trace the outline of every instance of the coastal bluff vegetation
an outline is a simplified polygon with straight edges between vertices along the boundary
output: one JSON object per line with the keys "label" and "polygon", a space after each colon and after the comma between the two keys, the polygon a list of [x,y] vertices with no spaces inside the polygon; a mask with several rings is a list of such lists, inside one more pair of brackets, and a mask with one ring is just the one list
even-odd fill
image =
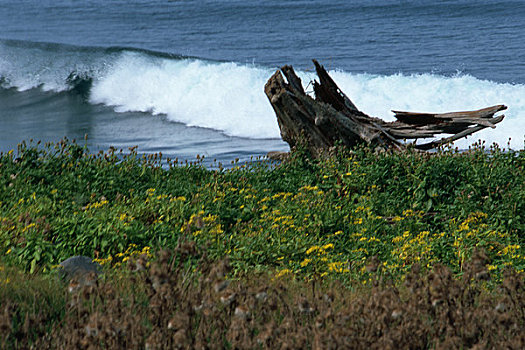
{"label": "coastal bluff vegetation", "polygon": [[[169,348],[218,349],[399,349],[489,349],[498,348],[521,349],[525,348],[525,235],[525,152],[478,144],[462,152],[445,145],[433,153],[411,149],[379,151],[363,144],[351,148],[335,145],[322,158],[313,157],[308,147],[297,144],[286,161],[279,163],[263,159],[206,168],[198,158],[193,164],[165,158],[162,154],[141,155],[133,148],[92,154],[86,147],[67,140],[55,144],[20,144],[18,149],[0,155],[0,348],[158,349]],[[102,274],[80,281],[60,278],[60,263],[74,256],[88,256],[101,266]]]}

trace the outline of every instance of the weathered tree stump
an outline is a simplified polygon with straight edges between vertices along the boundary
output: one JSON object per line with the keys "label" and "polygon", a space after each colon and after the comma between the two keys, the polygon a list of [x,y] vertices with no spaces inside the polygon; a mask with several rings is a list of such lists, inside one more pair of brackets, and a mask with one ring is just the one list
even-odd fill
{"label": "weathered tree stump", "polygon": [[504,116],[493,116],[498,112],[507,108],[503,104],[474,111],[456,112],[437,114],[394,111],[397,122],[386,122],[378,118],[371,117],[360,111],[353,103],[339,88],[323,67],[315,60],[313,60],[319,80],[313,82],[315,99],[305,93],[301,81],[291,66],[284,66],[269,79],[265,86],[265,92],[276,114],[282,139],[293,147],[303,140],[311,154],[315,157],[323,155],[338,142],[349,147],[365,143],[376,147],[401,150],[409,146],[402,140],[431,138],[441,134],[452,134],[439,140],[413,145],[418,150],[429,150],[479,131],[487,127],[494,128],[496,124],[502,121]]}

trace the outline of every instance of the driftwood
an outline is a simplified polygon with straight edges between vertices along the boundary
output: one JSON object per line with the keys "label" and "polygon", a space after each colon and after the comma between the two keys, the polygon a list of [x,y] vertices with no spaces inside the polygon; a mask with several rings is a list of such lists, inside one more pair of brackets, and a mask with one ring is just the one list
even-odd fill
{"label": "driftwood", "polygon": [[383,148],[402,150],[408,146],[405,140],[432,138],[442,134],[451,134],[451,136],[420,144],[411,144],[415,148],[421,150],[429,150],[464,137],[488,127],[494,128],[496,124],[502,121],[504,116],[493,116],[498,112],[507,108],[504,104],[473,111],[436,114],[394,111],[397,122],[386,122],[378,118],[371,117],[360,111],[347,96],[343,93],[321,65],[313,60],[320,82],[313,81],[314,99],[305,93],[300,79],[291,66],[284,66],[271,77],[265,86],[265,92],[276,114],[282,139],[293,147],[303,140],[312,155],[317,157],[329,150],[338,142],[350,147],[364,143]]}

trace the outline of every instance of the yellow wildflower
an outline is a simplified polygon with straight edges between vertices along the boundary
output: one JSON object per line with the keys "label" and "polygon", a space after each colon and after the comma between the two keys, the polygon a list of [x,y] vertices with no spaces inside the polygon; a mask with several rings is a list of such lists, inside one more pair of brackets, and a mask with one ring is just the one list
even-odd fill
{"label": "yellow wildflower", "polygon": [[308,255],[319,249],[319,246],[313,246],[307,250],[306,253]]}
{"label": "yellow wildflower", "polygon": [[300,264],[301,267],[304,267],[308,265],[312,260],[312,259],[305,258]]}
{"label": "yellow wildflower", "polygon": [[290,274],[293,272],[289,269],[282,269],[284,270],[280,270],[278,274],[277,273],[276,278],[279,278],[285,275]]}
{"label": "yellow wildflower", "polygon": [[404,237],[402,236],[397,236],[392,239],[392,243],[397,243],[403,240]]}

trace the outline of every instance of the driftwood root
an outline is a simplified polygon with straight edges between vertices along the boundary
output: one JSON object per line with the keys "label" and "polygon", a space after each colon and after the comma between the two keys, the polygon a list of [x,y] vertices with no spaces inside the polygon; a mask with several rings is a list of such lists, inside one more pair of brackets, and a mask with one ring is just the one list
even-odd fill
{"label": "driftwood root", "polygon": [[292,66],[285,66],[272,75],[265,86],[265,92],[276,114],[282,139],[288,143],[292,148],[305,138],[308,149],[315,158],[324,154],[338,143],[350,147],[363,143],[382,148],[402,150],[409,146],[403,141],[413,139],[427,139],[443,134],[451,135],[434,141],[411,145],[416,149],[429,150],[472,134],[488,127],[492,128],[504,119],[504,115],[494,116],[497,112],[507,109],[505,105],[498,105],[474,111],[456,112],[435,114],[394,111],[397,122],[386,122],[378,118],[371,117],[360,111],[350,99],[344,94],[322,66],[314,59],[314,63],[319,80],[313,82],[314,98],[305,93],[301,80],[296,74]]}

